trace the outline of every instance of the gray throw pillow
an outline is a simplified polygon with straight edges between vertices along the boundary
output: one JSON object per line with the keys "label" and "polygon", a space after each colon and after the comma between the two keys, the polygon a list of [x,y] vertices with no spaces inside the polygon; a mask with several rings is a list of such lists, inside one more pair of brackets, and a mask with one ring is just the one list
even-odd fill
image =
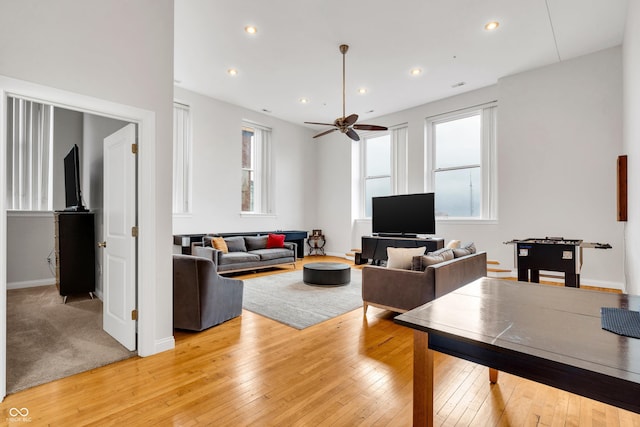
{"label": "gray throw pillow", "polygon": [[426,255],[418,256],[413,257],[412,262],[412,270],[417,271],[424,271],[428,266],[437,264],[446,261],[454,259],[454,254],[452,249],[445,248],[436,251],[427,253]]}
{"label": "gray throw pillow", "polygon": [[203,236],[202,241],[203,247],[211,247],[213,246],[212,241],[212,237],[210,236]]}
{"label": "gray throw pillow", "polygon": [[245,245],[245,241],[244,237],[240,236],[236,236],[238,237],[230,237],[224,238],[225,241],[227,245],[229,253],[230,252],[247,252],[246,246]]}
{"label": "gray throw pillow", "polygon": [[247,251],[259,250],[260,249],[265,249],[267,244],[268,236],[267,235],[263,236],[245,236],[244,238],[246,246]]}
{"label": "gray throw pillow", "polygon": [[455,258],[458,258],[464,256],[470,255],[476,253],[476,248],[474,244],[474,242],[469,242],[462,245],[458,248],[453,249],[453,253]]}

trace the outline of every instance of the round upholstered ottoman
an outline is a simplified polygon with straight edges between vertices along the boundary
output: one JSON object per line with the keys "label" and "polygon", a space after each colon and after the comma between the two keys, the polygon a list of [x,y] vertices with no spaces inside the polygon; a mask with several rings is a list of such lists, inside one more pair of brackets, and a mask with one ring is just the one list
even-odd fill
{"label": "round upholstered ottoman", "polygon": [[344,285],[350,283],[351,273],[351,269],[349,264],[328,262],[306,263],[303,268],[303,281],[308,284],[319,285]]}

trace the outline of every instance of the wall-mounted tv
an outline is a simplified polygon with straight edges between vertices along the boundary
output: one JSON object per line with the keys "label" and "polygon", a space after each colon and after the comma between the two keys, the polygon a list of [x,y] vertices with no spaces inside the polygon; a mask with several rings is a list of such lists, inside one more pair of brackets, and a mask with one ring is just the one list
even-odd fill
{"label": "wall-mounted tv", "polygon": [[380,235],[397,236],[399,235],[414,236],[418,234],[435,234],[435,224],[434,193],[420,193],[416,194],[398,195],[372,198],[372,232]]}
{"label": "wall-mounted tv", "polygon": [[64,159],[65,192],[65,198],[66,206],[65,211],[86,212],[87,210],[83,205],[81,189],[79,162],[79,150],[78,146],[74,144],[73,148],[69,152]]}

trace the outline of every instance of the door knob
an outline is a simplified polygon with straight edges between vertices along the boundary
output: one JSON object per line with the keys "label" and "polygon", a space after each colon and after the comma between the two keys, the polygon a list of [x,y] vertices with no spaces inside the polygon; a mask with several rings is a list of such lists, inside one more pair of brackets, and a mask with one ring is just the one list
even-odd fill
{"label": "door knob", "polygon": [[102,248],[106,248],[107,244],[106,241],[102,241],[104,242],[98,242],[98,247]]}

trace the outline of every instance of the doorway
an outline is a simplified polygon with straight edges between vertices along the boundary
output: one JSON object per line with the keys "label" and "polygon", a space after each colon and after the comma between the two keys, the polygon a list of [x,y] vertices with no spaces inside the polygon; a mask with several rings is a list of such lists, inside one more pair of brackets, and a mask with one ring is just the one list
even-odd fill
{"label": "doorway", "polygon": [[[10,393],[117,361],[135,354],[135,324],[122,313],[114,313],[122,301],[106,303],[110,294],[115,294],[115,299],[122,300],[123,289],[127,289],[129,304],[135,304],[135,274],[115,279],[115,285],[105,286],[108,271],[113,269],[113,261],[106,266],[102,259],[111,260],[115,244],[103,249],[96,247],[98,242],[109,240],[113,243],[118,236],[105,237],[105,228],[116,221],[105,221],[105,217],[129,218],[129,222],[135,221],[135,157],[131,152],[131,144],[135,143],[136,125],[119,120],[11,97],[7,107],[8,138],[7,163],[8,191],[7,240],[7,386]],[[106,142],[115,135],[128,151],[128,158],[121,158],[116,166],[105,162]],[[133,248],[118,256],[118,269],[122,265],[135,272],[135,239],[129,235],[124,237]],[[105,189],[113,188],[112,182],[125,182],[115,192],[108,197]],[[121,196],[128,193],[127,203],[120,203]]]}
{"label": "doorway", "polygon": [[[169,288],[160,280],[163,286],[158,286],[158,248],[155,225],[157,216],[155,198],[157,192],[155,179],[156,140],[155,131],[155,112],[48,87],[3,76],[0,76],[0,137],[5,148],[7,134],[6,113],[7,97],[18,96],[49,104],[135,123],[138,128],[138,144],[139,148],[138,161],[140,178],[137,184],[137,189],[140,199],[137,204],[139,232],[137,243],[139,262],[136,274],[138,285],[136,295],[140,311],[137,322],[137,348],[139,356],[147,356],[173,348],[175,343],[172,335],[156,337],[158,318],[157,311],[170,309],[171,300],[163,295],[169,292]],[[4,197],[0,197],[0,319],[6,319],[7,231],[6,222],[7,216],[6,201]],[[6,321],[0,323],[0,400],[6,395]],[[0,164],[6,164],[6,150],[0,148]],[[6,175],[0,172],[0,188],[6,188]],[[166,329],[163,322],[159,331]]]}

